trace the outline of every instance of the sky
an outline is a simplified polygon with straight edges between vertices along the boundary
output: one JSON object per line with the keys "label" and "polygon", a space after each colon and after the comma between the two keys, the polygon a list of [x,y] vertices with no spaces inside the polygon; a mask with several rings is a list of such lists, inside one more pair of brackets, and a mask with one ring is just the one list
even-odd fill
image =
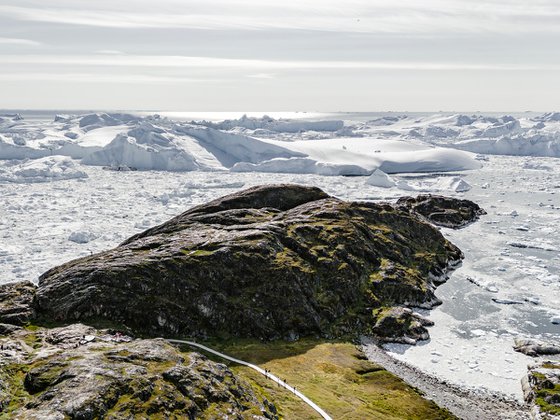
{"label": "sky", "polygon": [[95,0],[0,0],[0,109],[82,109],[188,111],[506,111],[560,111],[560,1],[556,0],[250,0]]}

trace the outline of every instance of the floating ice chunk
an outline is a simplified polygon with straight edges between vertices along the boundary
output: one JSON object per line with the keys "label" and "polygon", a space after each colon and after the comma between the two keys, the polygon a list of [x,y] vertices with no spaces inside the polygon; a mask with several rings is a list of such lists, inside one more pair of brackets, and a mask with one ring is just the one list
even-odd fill
{"label": "floating ice chunk", "polygon": [[28,183],[47,182],[55,180],[63,180],[81,178],[88,178],[87,174],[79,169],[73,160],[67,157],[61,156],[50,156],[38,159],[30,160],[10,166],[6,166],[0,169],[0,181],[5,181],[19,183]]}
{"label": "floating ice chunk", "polygon": [[472,188],[470,184],[468,183],[463,179],[458,177],[454,177],[451,182],[450,185],[451,189],[456,192],[464,192],[468,191]]}
{"label": "floating ice chunk", "polygon": [[521,301],[514,300],[510,299],[494,298],[492,298],[492,301],[496,302],[494,303],[509,305],[523,304],[523,302]]}
{"label": "floating ice chunk", "polygon": [[347,175],[352,175],[363,176],[370,173],[367,169],[357,165],[319,162],[310,158],[302,158],[294,157],[292,158],[276,158],[257,163],[240,162],[235,164],[230,170],[233,172],[261,172],[284,173],[300,173],[324,175],[328,176]]}
{"label": "floating ice chunk", "polygon": [[[486,332],[483,330],[479,329],[475,329],[470,331],[472,335],[477,337],[481,337],[486,335]],[[476,363],[475,361],[476,365],[479,365]]]}
{"label": "floating ice chunk", "polygon": [[144,229],[148,228],[153,225],[152,224],[149,220],[145,219],[140,222],[135,223],[134,227],[137,229]]}
{"label": "floating ice chunk", "polygon": [[540,305],[540,298],[535,296],[527,296],[523,299],[527,302],[531,303],[535,305]]}
{"label": "floating ice chunk", "polygon": [[80,244],[84,244],[89,242],[97,238],[97,237],[98,236],[91,232],[85,231],[76,231],[71,233],[68,239],[69,241],[74,242]]}
{"label": "floating ice chunk", "polygon": [[492,293],[496,293],[499,291],[495,284],[494,284],[487,280],[475,279],[467,275],[466,280],[467,280],[473,284],[486,290]]}
{"label": "floating ice chunk", "polygon": [[372,186],[386,188],[390,188],[396,185],[395,181],[384,172],[376,168],[366,181],[367,184]]}
{"label": "floating ice chunk", "polygon": [[552,316],[550,319],[550,321],[551,323],[556,325],[560,324],[560,315],[555,315],[557,316]]}

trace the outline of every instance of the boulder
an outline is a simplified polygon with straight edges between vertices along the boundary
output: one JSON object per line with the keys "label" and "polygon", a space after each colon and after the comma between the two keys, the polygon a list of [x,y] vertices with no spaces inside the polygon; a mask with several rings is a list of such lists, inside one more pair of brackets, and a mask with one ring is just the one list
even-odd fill
{"label": "boulder", "polygon": [[223,364],[214,362],[197,353],[180,351],[161,339],[131,339],[124,343],[118,334],[97,330],[78,324],[52,330],[38,329],[20,331],[3,340],[4,347],[23,341],[30,344],[38,353],[28,353],[26,358],[15,362],[0,355],[0,413],[7,418],[18,420],[37,419],[85,419],[178,418],[232,418],[277,419],[276,408],[273,404],[255,395],[253,389]]}
{"label": "boulder", "polygon": [[433,326],[433,322],[425,318],[414,312],[410,308],[402,307],[391,307],[393,308],[382,309],[376,314],[377,321],[372,331],[386,342],[398,342],[408,344],[415,344],[419,340],[425,340],[429,338],[428,330],[424,327]]}
{"label": "boulder", "polygon": [[28,322],[34,316],[33,301],[35,295],[36,287],[33,283],[27,281],[23,282],[11,283],[0,285],[0,323],[18,325],[22,325]]}
{"label": "boulder", "polygon": [[402,197],[397,202],[397,207],[405,209],[438,226],[456,229],[464,227],[478,220],[480,216],[487,213],[475,203],[469,200],[441,196],[428,194],[423,194],[416,197]]}
{"label": "boulder", "polygon": [[[69,322],[109,321],[146,334],[215,337],[229,336],[268,339],[320,336],[328,337],[370,333],[377,322],[376,315],[381,308],[403,305],[429,307],[440,303],[435,297],[433,279],[442,278],[448,268],[462,258],[462,252],[443,237],[437,229],[416,216],[416,207],[401,204],[346,202],[330,196],[316,188],[293,185],[268,185],[242,191],[193,208],[162,224],[132,237],[114,249],[66,263],[50,270],[40,277],[35,308],[41,319]],[[478,209],[467,201],[438,197],[439,209],[452,209],[454,222],[462,224],[473,215],[456,209]]]}

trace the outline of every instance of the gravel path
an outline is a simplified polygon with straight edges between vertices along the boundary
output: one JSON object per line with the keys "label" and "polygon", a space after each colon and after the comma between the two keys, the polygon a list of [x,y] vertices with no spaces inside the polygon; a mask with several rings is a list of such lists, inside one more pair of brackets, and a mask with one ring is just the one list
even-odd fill
{"label": "gravel path", "polygon": [[400,377],[407,383],[423,392],[427,398],[432,400],[442,407],[446,408],[459,418],[466,420],[527,420],[531,419],[528,408],[514,401],[509,400],[500,395],[496,395],[485,392],[475,392],[461,388],[424,373],[413,367],[391,357],[371,339],[363,338],[362,343],[362,349],[370,360],[380,365],[390,372]]}

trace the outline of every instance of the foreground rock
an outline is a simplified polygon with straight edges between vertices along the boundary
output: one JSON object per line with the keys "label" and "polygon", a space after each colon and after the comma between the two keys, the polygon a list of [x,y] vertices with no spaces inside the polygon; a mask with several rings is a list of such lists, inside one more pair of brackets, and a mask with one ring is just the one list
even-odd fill
{"label": "foreground rock", "polygon": [[526,402],[533,404],[533,418],[550,420],[555,419],[560,419],[560,361],[553,362],[544,362],[530,368],[528,375],[523,381],[523,386]]}
{"label": "foreground rock", "polygon": [[[346,202],[329,196],[319,189],[294,185],[274,185],[249,189],[191,209],[169,221],[132,237],[117,248],[59,266],[41,276],[34,306],[39,318],[66,322],[108,320],[147,334],[167,335],[256,337],[265,339],[284,338],[294,339],[305,334],[328,337],[373,332],[380,309],[398,306],[430,307],[439,303],[434,294],[435,281],[441,281],[449,267],[463,257],[461,251],[443,237],[437,229],[417,216],[423,207],[402,201],[398,205]],[[448,226],[452,221],[459,227],[471,221],[477,212],[462,211],[464,207],[475,208],[464,200],[436,198],[429,208],[446,210]],[[397,314],[407,322],[397,324],[397,330],[375,331],[390,337],[408,333],[404,325],[410,325],[412,337],[426,337],[424,328],[406,314]],[[433,213],[427,218],[440,221]]]}
{"label": "foreground rock", "polygon": [[0,337],[0,413],[11,419],[104,419],[160,418],[252,418],[256,419],[277,418],[275,405],[256,397],[251,387],[233,374],[225,365],[213,362],[196,353],[182,353],[161,339],[149,340],[135,340],[111,331],[99,331],[81,324],[75,324],[63,328],[45,329],[22,329],[5,337]]}

